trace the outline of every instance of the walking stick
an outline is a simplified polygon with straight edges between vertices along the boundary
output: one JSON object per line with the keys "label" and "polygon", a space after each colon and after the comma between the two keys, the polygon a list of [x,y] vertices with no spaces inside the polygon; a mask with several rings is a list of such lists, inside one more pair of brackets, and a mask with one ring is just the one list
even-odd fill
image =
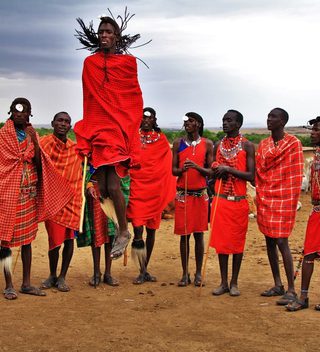
{"label": "walking stick", "polygon": [[300,255],[299,260],[297,264],[296,269],[294,275],[294,280],[296,279],[299,274],[302,264],[304,256],[304,250],[302,250]]}
{"label": "walking stick", "polygon": [[127,266],[128,260],[128,256],[127,247],[124,252],[123,261],[123,266]]}
{"label": "walking stick", "polygon": [[83,225],[85,206],[86,199],[85,192],[85,184],[87,165],[88,159],[86,155],[84,158],[83,174],[82,185],[82,202],[80,215],[79,232],[80,233],[84,232],[83,231]]}
{"label": "walking stick", "polygon": [[18,259],[20,254],[21,248],[22,247],[19,247],[17,252],[15,262],[13,268],[13,272],[12,270],[13,275],[14,275]]}
{"label": "walking stick", "polygon": [[[208,241],[206,250],[206,254],[204,263],[202,271],[200,287],[199,293],[199,297],[201,296],[202,288],[205,277],[206,268],[209,252],[209,247],[211,240],[212,233],[209,228],[210,235]],[[218,189],[216,197],[215,205],[213,211],[211,222],[214,224],[215,220],[216,211],[218,203],[219,196],[222,183],[222,179],[219,179]]]}

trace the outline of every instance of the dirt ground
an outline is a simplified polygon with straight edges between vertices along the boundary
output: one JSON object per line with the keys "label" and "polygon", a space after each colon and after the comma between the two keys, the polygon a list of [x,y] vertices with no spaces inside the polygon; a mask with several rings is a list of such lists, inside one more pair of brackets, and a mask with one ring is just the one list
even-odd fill
{"label": "dirt ground", "polygon": [[[138,286],[132,284],[132,280],[137,274],[137,270],[129,257],[128,266],[124,267],[122,259],[113,263],[113,275],[121,281],[120,287],[112,288],[103,284],[96,289],[88,286],[88,280],[92,273],[92,268],[90,248],[76,249],[68,277],[71,291],[66,293],[49,290],[46,297],[36,297],[20,294],[16,301],[0,300],[1,318],[0,343],[0,351],[103,351],[272,351],[319,351],[318,325],[320,314],[313,309],[313,305],[320,302],[319,277],[319,266],[315,265],[315,271],[310,290],[310,308],[296,313],[290,313],[275,304],[276,298],[265,298],[260,296],[260,292],[272,286],[272,278],[268,263],[263,236],[257,231],[256,219],[250,219],[244,260],[240,274],[239,287],[242,293],[240,297],[231,297],[227,295],[216,297],[211,295],[212,289],[219,285],[218,259],[210,248],[206,274],[206,285],[199,296],[199,289],[191,285],[183,289],[176,285],[181,275],[178,237],[173,235],[173,220],[163,220],[157,236],[154,253],[149,268],[151,273],[157,276],[158,282],[145,284]],[[44,225],[40,224],[40,230],[33,246],[32,282],[38,284],[48,275],[47,241]],[[307,218],[310,211],[310,196],[301,193],[302,209],[298,211],[296,225],[290,241],[296,264],[302,247]],[[14,276],[15,285],[18,289],[21,282],[21,260],[19,259]],[[192,277],[194,272],[194,255],[190,261],[190,272]],[[4,280],[1,276],[0,285],[4,288]],[[300,285],[300,275],[297,280],[297,289]]]}

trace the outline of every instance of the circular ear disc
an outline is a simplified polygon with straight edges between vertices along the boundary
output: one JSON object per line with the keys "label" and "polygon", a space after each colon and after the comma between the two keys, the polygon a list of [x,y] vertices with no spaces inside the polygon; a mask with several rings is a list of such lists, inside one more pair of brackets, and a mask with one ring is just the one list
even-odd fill
{"label": "circular ear disc", "polygon": [[151,117],[151,115],[152,115],[150,111],[146,111],[142,114],[147,117]]}
{"label": "circular ear disc", "polygon": [[21,104],[17,104],[16,103],[15,108],[18,112],[23,112],[24,108],[25,107]]}

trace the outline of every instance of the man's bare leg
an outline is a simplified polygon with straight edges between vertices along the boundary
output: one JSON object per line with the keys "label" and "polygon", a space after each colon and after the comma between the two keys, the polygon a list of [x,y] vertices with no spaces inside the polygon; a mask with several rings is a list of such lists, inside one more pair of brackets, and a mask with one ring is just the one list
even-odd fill
{"label": "man's bare leg", "polygon": [[294,274],[293,261],[290,249],[289,247],[288,238],[278,238],[277,240],[277,244],[282,255],[283,261],[288,283],[288,293],[290,293],[295,294],[294,279]]}
{"label": "man's bare leg", "polygon": [[276,239],[265,236],[266,241],[267,251],[269,262],[274,280],[275,286],[280,287],[282,286],[281,277],[280,279],[279,260]]}
{"label": "man's bare leg", "polygon": [[196,270],[194,284],[195,282],[195,286],[197,286],[201,285],[201,281],[202,279],[201,275],[202,269],[204,250],[204,245],[203,232],[196,232],[198,233],[194,233],[195,247],[195,248]]}
{"label": "man's bare leg", "polygon": [[112,199],[117,217],[119,228],[119,232],[115,239],[114,248],[119,245],[123,245],[120,251],[111,252],[111,258],[118,258],[122,255],[130,237],[128,230],[128,225],[126,217],[126,205],[124,196],[121,190],[120,182],[120,178],[117,174],[114,166],[103,166],[97,169],[97,174],[98,184],[101,197],[106,199],[108,196]]}
{"label": "man's bare leg", "polygon": [[151,275],[147,270],[147,267],[149,263],[153,251],[155,240],[155,235],[156,231],[157,230],[146,227],[147,236],[146,237],[146,255],[145,274],[145,280],[148,281],[155,282],[157,281],[156,277]]}
{"label": "man's bare leg", "polygon": [[182,279],[178,282],[178,286],[186,286],[191,283],[190,282],[189,274],[188,270],[189,250],[190,244],[189,246],[190,235],[181,235],[180,238],[180,251],[181,261],[183,272]]}

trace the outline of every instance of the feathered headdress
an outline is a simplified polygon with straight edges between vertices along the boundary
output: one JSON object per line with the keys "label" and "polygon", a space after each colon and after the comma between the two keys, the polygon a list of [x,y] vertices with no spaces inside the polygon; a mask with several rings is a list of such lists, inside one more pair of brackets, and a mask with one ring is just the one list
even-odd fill
{"label": "feathered headdress", "polygon": [[[128,23],[135,14],[131,15],[128,11],[126,6],[124,16],[118,15],[116,19],[119,19],[121,23],[119,27],[120,32],[119,37],[116,44],[116,53],[121,54],[131,54],[128,50],[146,45],[152,41],[150,40],[138,46],[132,47],[132,44],[136,42],[141,37],[140,34],[131,35],[129,34],[124,35],[123,33],[126,29]],[[83,47],[79,49],[86,49],[94,53],[99,51],[99,40],[98,35],[95,31],[93,27],[93,21],[90,21],[89,26],[86,26],[81,18],[77,18],[77,21],[81,27],[82,31],[76,29],[76,32],[75,36],[80,42],[83,46]],[[111,18],[117,23],[117,22],[109,8],[108,9]],[[101,22],[103,19],[109,17],[106,15],[101,15],[99,18]],[[142,63],[143,61],[138,58]]]}

